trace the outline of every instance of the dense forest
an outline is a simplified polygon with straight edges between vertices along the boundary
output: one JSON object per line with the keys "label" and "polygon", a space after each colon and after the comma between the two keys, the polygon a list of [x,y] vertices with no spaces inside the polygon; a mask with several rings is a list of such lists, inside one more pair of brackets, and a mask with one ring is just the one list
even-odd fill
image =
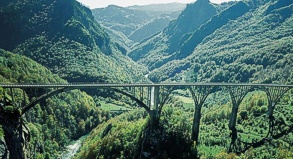
{"label": "dense forest", "polygon": [[84,81],[93,82],[135,82],[141,79],[142,74],[145,70],[125,56],[125,49],[110,39],[108,35],[94,19],[90,10],[74,0],[63,0],[59,1],[53,0],[49,1],[45,0],[32,2],[28,1],[8,1],[7,5],[1,6],[1,19],[7,19],[0,23],[1,31],[0,48],[29,57],[48,68],[54,73],[58,74],[62,78],[72,82]]}
{"label": "dense forest", "polygon": [[[66,93],[62,93],[49,99],[42,103],[38,104],[24,116],[24,118],[30,131],[31,139],[27,151],[27,158],[42,158],[43,155],[46,158],[57,158],[60,152],[60,149],[66,145],[73,139],[85,134],[99,124],[109,119],[109,113],[98,108],[92,97],[81,91],[77,90]],[[26,57],[8,52],[1,49],[0,54],[1,63],[0,78],[1,83],[18,83],[19,80],[23,83],[67,83],[67,81],[61,79],[58,75],[54,74],[46,68]],[[14,109],[21,109],[22,98],[28,102],[34,99],[37,95],[46,93],[45,90],[38,90],[38,92],[31,90],[25,90],[25,94],[22,93],[21,89],[14,90]],[[0,99],[2,103],[5,94],[11,99],[11,93],[6,89],[0,89]],[[4,113],[9,110],[7,107]],[[3,141],[3,133],[1,137]],[[1,116],[3,116],[2,112],[1,110]]]}
{"label": "dense forest", "polygon": [[[110,38],[104,30],[94,19],[90,10],[74,0],[30,1],[16,1],[1,1],[0,14],[1,19],[6,19],[0,22],[1,74],[0,72],[1,83],[58,83],[77,82],[96,82],[131,83],[141,81],[147,81],[143,75],[147,70],[138,65],[125,55],[125,49]],[[95,126],[109,119],[110,115],[109,112],[101,110],[99,106],[114,102],[111,97],[121,99],[121,97],[116,95],[112,92],[107,91],[83,90],[74,90],[67,93],[62,93],[36,105],[23,116],[22,120],[26,123],[23,129],[30,133],[27,137],[32,138],[25,145],[25,154],[27,158],[58,158],[65,147],[71,141],[91,131]],[[15,112],[19,112],[23,106],[23,99],[28,103],[34,100],[39,96],[51,90],[13,89],[13,94],[6,89],[1,89],[0,95],[1,107],[6,104],[5,110],[1,109],[1,124],[11,117],[7,111]],[[15,148],[9,149],[8,135],[5,127],[3,132],[1,128],[1,153],[3,159],[9,156],[13,159],[13,152]],[[129,105],[120,100],[120,105]]]}
{"label": "dense forest", "polygon": [[[74,0],[1,0],[0,5],[0,37],[0,84],[54,84],[78,82],[117,83],[164,83],[213,82],[285,84],[293,84],[293,37],[293,0],[245,0],[214,4],[207,0],[198,0],[186,6],[181,4],[156,5],[123,7],[111,6],[91,10]],[[24,88],[6,89],[0,87],[0,158],[34,158],[39,159],[60,158],[67,145],[84,135],[88,134],[74,158],[114,158],[187,158],[293,158],[293,90],[273,88],[226,87],[179,87],[173,88],[162,87],[157,98],[161,101],[156,112],[143,106],[146,99],[141,98],[142,103],[125,92],[128,88],[107,90],[88,89],[64,91],[34,105],[30,110],[23,112],[25,106],[42,95],[55,90]],[[123,113],[110,113],[110,110],[127,110]],[[133,95],[142,96],[134,90]],[[14,156],[21,152],[21,157]],[[272,96],[278,94],[276,98]]]}
{"label": "dense forest", "polygon": [[[251,0],[235,2],[228,7],[216,14],[216,7],[207,0],[202,0],[189,5],[182,13],[177,20],[172,23],[156,36],[148,39],[129,53],[132,58],[142,64],[146,65],[149,69],[153,70],[149,76],[152,81],[164,81],[170,79],[177,81],[184,77],[195,73],[198,81],[231,82],[274,82],[290,83],[292,78],[292,73],[289,71],[292,66],[292,1]],[[195,17],[205,17],[208,19],[192,31],[187,33],[173,34],[178,36],[172,41],[173,36],[168,36],[168,31],[172,33],[174,23],[178,22],[182,25],[184,22],[189,7],[204,8],[217,15],[209,18],[201,12],[197,13]],[[178,46],[173,49],[167,45]],[[176,27],[179,31],[183,27]]]}

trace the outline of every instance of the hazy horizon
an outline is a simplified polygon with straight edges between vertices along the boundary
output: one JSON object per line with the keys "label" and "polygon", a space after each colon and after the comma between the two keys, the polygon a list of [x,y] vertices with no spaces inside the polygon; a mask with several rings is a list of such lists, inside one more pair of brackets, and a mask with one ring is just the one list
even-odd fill
{"label": "hazy horizon", "polygon": [[[102,0],[76,0],[91,9],[98,8],[103,8],[108,6],[109,5],[115,5],[123,7],[125,7],[137,5],[142,5],[157,4],[176,3],[182,3],[184,4],[193,3],[197,0],[163,0],[159,1],[155,0],[139,0],[141,1],[135,0],[127,0],[123,1],[119,0],[110,0],[106,1]],[[234,1],[236,0],[210,0],[210,2],[219,4],[225,2]]]}

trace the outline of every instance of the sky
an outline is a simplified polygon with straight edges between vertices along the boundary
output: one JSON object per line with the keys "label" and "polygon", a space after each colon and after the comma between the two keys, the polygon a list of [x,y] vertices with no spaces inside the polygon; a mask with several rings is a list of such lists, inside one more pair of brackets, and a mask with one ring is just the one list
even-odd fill
{"label": "sky", "polygon": [[[196,1],[197,0],[159,0],[161,1],[155,0],[76,0],[78,1],[91,9],[98,8],[102,8],[106,7],[111,4],[121,6],[123,7],[137,5],[142,5],[162,3],[170,3],[174,2],[183,3],[192,3]],[[215,3],[219,3],[217,4],[224,2],[233,1],[235,0],[210,0],[210,2]]]}

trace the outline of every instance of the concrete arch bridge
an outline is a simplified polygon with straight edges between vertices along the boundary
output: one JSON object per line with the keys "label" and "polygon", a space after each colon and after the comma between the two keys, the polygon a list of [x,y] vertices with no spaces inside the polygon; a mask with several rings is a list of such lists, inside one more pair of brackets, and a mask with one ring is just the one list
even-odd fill
{"label": "concrete arch bridge", "polygon": [[[284,95],[286,93],[293,88],[293,85],[277,84],[260,84],[238,83],[169,83],[147,84],[143,83],[133,84],[86,83],[85,83],[68,83],[64,84],[0,84],[1,87],[10,92],[13,101],[13,88],[28,89],[49,89],[51,90],[41,95],[29,103],[24,103],[19,116],[20,117],[32,108],[38,103],[62,92],[77,89],[89,88],[104,89],[108,89],[124,95],[135,101],[140,107],[144,108],[151,118],[151,121],[155,123],[159,119],[163,106],[168,100],[170,94],[176,89],[188,89],[194,102],[194,109],[195,107],[192,131],[192,140],[198,142],[199,130],[200,130],[201,110],[205,101],[209,95],[217,91],[224,91],[229,92],[232,105],[232,110],[230,114],[229,125],[231,141],[229,151],[239,153],[244,151],[253,146],[260,144],[270,137],[273,137],[277,135],[274,126],[274,117],[273,113],[276,106]],[[257,90],[264,91],[268,100],[268,110],[267,114],[269,121],[269,126],[267,135],[263,140],[253,143],[247,143],[245,148],[238,148],[236,143],[237,139],[237,131],[236,127],[238,108],[245,96],[250,92],[256,91]]]}

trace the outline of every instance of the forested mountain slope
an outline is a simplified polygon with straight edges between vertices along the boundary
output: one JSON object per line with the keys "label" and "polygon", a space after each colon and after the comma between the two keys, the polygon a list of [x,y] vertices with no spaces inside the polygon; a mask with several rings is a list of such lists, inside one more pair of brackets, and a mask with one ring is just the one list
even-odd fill
{"label": "forested mountain slope", "polygon": [[185,10],[180,14],[178,18],[170,23],[164,30],[152,37],[143,41],[138,45],[133,48],[133,49],[128,55],[133,59],[139,63],[146,65],[151,70],[152,70],[161,66],[168,61],[173,60],[176,55],[179,51],[179,49],[184,41],[185,43],[186,38],[190,36],[189,34],[197,30],[212,17],[225,8],[233,3],[222,4],[222,7],[217,6],[219,5],[212,4],[207,0],[199,0],[192,4],[188,4]]}
{"label": "forested mountain slope", "polygon": [[[163,32],[143,43],[136,49],[129,53],[131,57],[141,63],[146,65],[153,70],[149,77],[154,81],[163,81],[168,79],[179,80],[190,80],[190,75],[193,75],[192,80],[202,81],[225,82],[272,82],[276,81],[283,82],[291,82],[292,74],[289,70],[293,67],[292,46],[292,41],[293,7],[292,0],[278,0],[274,1],[268,0],[248,0],[244,1],[240,1],[223,10],[208,20],[196,30],[181,39],[179,47],[169,53],[164,50],[170,50],[170,48],[166,43],[169,39],[158,38],[165,32]],[[161,39],[160,43],[155,41],[156,38]]]}
{"label": "forested mountain slope", "polygon": [[[109,114],[97,107],[92,97],[91,97],[84,92],[77,90],[59,94],[39,104],[38,104],[24,115],[25,125],[29,128],[30,140],[27,140],[28,144],[25,151],[28,158],[59,158],[61,148],[65,147],[71,140],[79,137],[87,133],[99,124],[108,119],[109,119]],[[32,60],[26,57],[8,52],[0,49],[0,83],[15,83],[19,82],[24,83],[65,83],[67,82],[51,72],[51,71]],[[23,97],[23,90],[19,89],[14,89],[14,97],[15,103],[23,103],[23,98],[28,103],[37,97],[47,92],[41,89],[36,90],[30,89],[25,89],[25,97]],[[1,115],[2,115],[3,107],[2,103],[5,92],[6,96],[11,96],[11,92],[0,87],[0,93]],[[13,109],[19,109],[23,106],[15,104]],[[1,141],[1,147],[5,147],[5,142]],[[3,134],[0,136],[0,140],[2,140]],[[13,156],[13,151],[9,154]],[[6,143],[7,145],[12,143]]]}
{"label": "forested mountain slope", "polygon": [[120,6],[111,5],[105,8],[101,8],[93,9],[92,11],[95,18],[103,27],[105,27],[109,34],[113,37],[123,45],[123,44],[127,47],[131,47],[135,43],[139,42],[144,39],[151,36],[156,33],[160,31],[169,24],[170,21],[178,17],[178,16],[185,6],[185,4],[175,3],[168,4],[157,4],[141,6],[119,7]]}
{"label": "forested mountain slope", "polygon": [[143,68],[137,65],[125,56],[126,50],[116,43],[112,41],[108,35],[94,19],[90,10],[74,0],[54,0],[24,1],[16,0],[14,1],[8,1],[0,7],[0,18],[5,20],[0,21],[0,48],[19,54],[21,54],[31,58],[50,69],[53,73],[57,73],[61,77],[71,82],[85,81],[90,82],[132,82],[140,80]]}
{"label": "forested mountain slope", "polygon": [[[76,82],[95,82],[130,83],[144,80],[143,72],[146,72],[144,68],[138,65],[125,55],[126,51],[123,47],[112,41],[108,35],[103,29],[94,19],[89,9],[83,6],[74,0],[42,0],[38,1],[20,0],[15,0],[11,1],[5,0],[1,1],[0,12],[0,83],[55,83]],[[21,138],[22,142],[29,142],[24,152],[28,158],[58,158],[63,147],[67,145],[70,141],[79,137],[90,131],[96,126],[109,118],[109,114],[101,110],[97,107],[98,102],[84,92],[76,90],[66,93],[62,93],[47,100],[37,105],[26,114],[23,118],[27,123],[22,124],[28,127],[31,136],[27,139]],[[27,103],[33,100],[37,97],[45,93],[45,90],[25,90],[25,97],[23,97],[21,88],[14,90],[14,98],[17,103],[23,103],[22,99],[26,99]],[[8,116],[6,110],[6,104],[4,104],[5,109],[2,109],[3,103],[5,99],[3,95],[4,91],[0,87],[1,122],[4,115]],[[19,104],[8,105],[7,110],[19,110]],[[6,147],[4,142],[2,128],[0,131],[1,148]],[[6,91],[6,97],[11,96],[10,92]],[[23,134],[16,134],[13,136],[20,136]],[[20,149],[13,148],[16,152]],[[100,91],[94,91],[95,95]],[[13,156],[13,152],[9,153]]]}

